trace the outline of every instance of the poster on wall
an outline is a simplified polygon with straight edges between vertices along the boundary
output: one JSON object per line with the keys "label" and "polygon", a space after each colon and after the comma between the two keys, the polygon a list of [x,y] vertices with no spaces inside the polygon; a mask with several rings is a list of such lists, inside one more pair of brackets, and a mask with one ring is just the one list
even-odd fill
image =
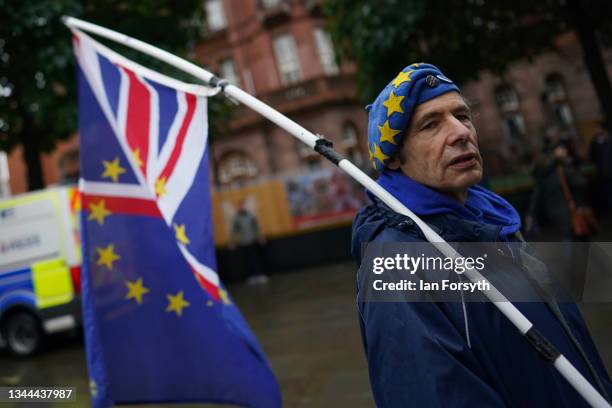
{"label": "poster on wall", "polygon": [[352,220],[356,212],[366,201],[366,196],[363,187],[348,178],[337,169],[328,169],[306,174],[296,175],[285,179],[285,188],[290,211],[295,229],[304,229],[331,224],[335,224]]}

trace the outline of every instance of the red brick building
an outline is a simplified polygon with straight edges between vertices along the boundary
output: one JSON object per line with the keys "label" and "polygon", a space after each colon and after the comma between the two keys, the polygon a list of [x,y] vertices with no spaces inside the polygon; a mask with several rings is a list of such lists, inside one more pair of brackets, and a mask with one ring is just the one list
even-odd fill
{"label": "red brick building", "polygon": [[[207,36],[196,49],[197,59],[220,75],[227,78],[311,130],[332,140],[339,151],[348,155],[368,171],[366,138],[367,116],[361,103],[357,102],[352,64],[336,66],[333,47],[323,29],[324,21],[317,1],[291,0],[263,0],[246,2],[237,0],[207,0]],[[481,144],[490,173],[496,175],[528,170],[534,150],[539,149],[545,128],[556,125],[565,136],[573,138],[585,153],[596,122],[601,118],[595,92],[583,62],[580,48],[574,33],[567,33],[556,40],[556,50],[542,55],[532,62],[515,62],[501,79],[484,71],[479,80],[462,85],[462,89],[473,107]],[[237,107],[228,137],[215,142],[212,148],[219,184],[226,185],[235,181],[281,173],[302,171],[322,165],[319,158],[304,148],[285,132],[246,108]],[[604,55],[612,74],[612,52]]]}
{"label": "red brick building", "polygon": [[[227,0],[209,0],[205,3],[207,10],[206,38],[195,50],[197,59],[205,66],[249,92],[312,131],[323,135],[334,142],[336,149],[364,166],[367,151],[365,134],[367,116],[361,103],[357,101],[353,75],[355,67],[347,63],[338,66],[329,35],[324,31],[324,21],[318,1],[292,1],[270,0],[253,1]],[[302,171],[321,167],[323,159],[300,144],[290,135],[249,109],[240,106],[234,109],[229,135],[214,142],[211,150],[217,173],[216,181],[221,185],[282,173]]]}
{"label": "red brick building", "polygon": [[[353,159],[355,163],[368,170],[366,138],[367,116],[362,103],[357,101],[354,77],[355,67],[347,62],[337,65],[333,47],[324,29],[325,22],[318,0],[205,0],[207,15],[206,32],[201,42],[194,50],[194,56],[205,66],[293,119],[308,129],[333,141],[337,150]],[[542,55],[533,61],[514,63],[502,79],[484,71],[478,81],[463,84],[462,89],[473,108],[482,149],[491,175],[507,174],[513,171],[528,170],[532,149],[537,149],[546,127],[556,123],[568,137],[574,137],[584,152],[596,122],[601,116],[594,89],[582,60],[581,50],[574,33],[568,33],[558,38],[556,50]],[[234,109],[229,134],[213,142],[211,150],[216,185],[226,186],[275,175],[308,171],[328,164],[281,129],[245,107],[238,106]],[[10,182],[12,194],[25,191],[25,169],[21,161],[21,154],[18,148],[9,156]],[[50,184],[58,180],[57,160],[63,150],[75,148],[76,140],[60,146],[59,151],[44,158],[45,181]],[[605,52],[604,58],[612,75],[612,52]]]}
{"label": "red brick building", "polygon": [[[503,77],[497,77],[483,71],[479,80],[462,86],[462,90],[472,106],[475,116],[475,125],[479,135],[486,162],[492,175],[504,174],[510,171],[524,170],[531,165],[530,152],[540,147],[546,128],[555,125],[567,137],[573,138],[584,156],[588,153],[588,146],[597,124],[602,116],[594,88],[582,58],[582,53],[576,35],[572,31],[557,38],[555,50],[544,54],[530,62],[525,61],[512,64]],[[608,75],[612,78],[612,53],[608,49],[604,54],[604,60],[608,69]]]}

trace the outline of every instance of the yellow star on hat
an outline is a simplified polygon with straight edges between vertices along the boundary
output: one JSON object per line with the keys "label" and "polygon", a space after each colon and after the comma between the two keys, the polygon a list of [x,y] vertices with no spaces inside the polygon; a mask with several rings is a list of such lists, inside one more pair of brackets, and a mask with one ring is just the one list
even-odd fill
{"label": "yellow star on hat", "polygon": [[403,72],[403,71],[398,74],[396,78],[392,82],[395,88],[399,87],[402,83],[411,81],[410,75],[415,71],[411,70],[408,70],[410,71]]}
{"label": "yellow star on hat", "polygon": [[375,144],[374,147],[374,151],[373,158],[374,158],[378,159],[382,164],[386,163],[384,162],[389,159],[389,156],[388,156],[381,150],[379,146]]}
{"label": "yellow star on hat", "polygon": [[405,113],[400,104],[404,98],[405,97],[401,95],[399,96],[394,95],[393,91],[391,91],[389,96],[388,98],[383,104],[387,109],[387,116],[390,117],[394,112],[403,113]]}
{"label": "yellow star on hat", "polygon": [[378,128],[381,133],[380,142],[380,143],[384,142],[388,142],[394,144],[396,144],[394,137],[402,131],[394,129],[391,128],[388,120],[385,122],[383,126],[379,126]]}

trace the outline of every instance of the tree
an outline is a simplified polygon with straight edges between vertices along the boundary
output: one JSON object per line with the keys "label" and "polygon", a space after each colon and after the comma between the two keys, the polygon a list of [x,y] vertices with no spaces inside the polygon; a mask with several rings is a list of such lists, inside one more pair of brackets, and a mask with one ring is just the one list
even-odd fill
{"label": "tree", "polygon": [[[0,0],[0,96],[0,150],[9,150],[21,144],[24,149],[24,157],[28,170],[28,186],[30,190],[43,187],[40,152],[52,150],[57,141],[68,137],[76,132],[76,90],[70,31],[61,22],[62,15],[70,15],[103,25],[151,43],[178,54],[184,53],[199,39],[203,14],[201,0],[172,1],[168,0],[91,0],[83,2],[76,0],[47,0],[34,2],[13,0]],[[171,69],[131,51],[122,50],[134,59],[172,74],[176,77],[181,76]]]}
{"label": "tree", "polygon": [[598,36],[609,43],[612,38],[612,7],[609,2],[594,0],[517,0],[510,2],[499,0],[389,0],[384,1],[352,0],[325,0],[323,8],[328,20],[329,30],[342,56],[348,57],[356,62],[360,95],[364,102],[371,102],[386,83],[404,67],[413,62],[427,61],[444,68],[445,73],[458,82],[478,78],[479,72],[486,69],[500,75],[514,61],[532,59],[544,51],[553,49],[556,36],[573,28],[578,35],[585,55],[584,59],[596,89],[606,119],[612,124],[612,92],[598,44]]}

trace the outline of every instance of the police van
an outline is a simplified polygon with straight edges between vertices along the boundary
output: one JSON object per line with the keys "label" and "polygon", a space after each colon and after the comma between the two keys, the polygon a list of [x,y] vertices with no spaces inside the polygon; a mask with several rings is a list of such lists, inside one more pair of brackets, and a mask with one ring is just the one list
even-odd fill
{"label": "police van", "polygon": [[30,356],[42,347],[47,335],[79,328],[81,323],[80,295],[80,241],[78,227],[79,194],[75,187],[55,187],[0,200],[0,345],[8,347],[11,353],[20,356]]}

